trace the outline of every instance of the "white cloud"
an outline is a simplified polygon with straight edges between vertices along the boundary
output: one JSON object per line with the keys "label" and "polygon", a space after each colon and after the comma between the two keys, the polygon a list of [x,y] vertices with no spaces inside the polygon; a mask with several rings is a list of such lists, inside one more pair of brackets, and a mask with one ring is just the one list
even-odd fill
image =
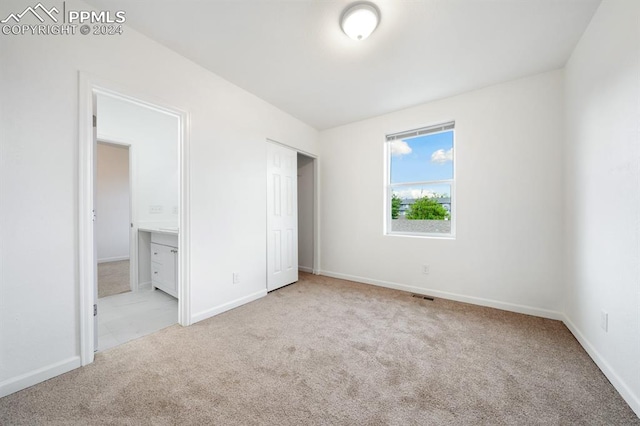
{"label": "white cloud", "polygon": [[412,152],[412,148],[404,141],[400,140],[395,140],[390,143],[390,148],[392,157],[393,156],[400,156],[408,154]]}
{"label": "white cloud", "polygon": [[402,199],[416,199],[421,198],[426,196],[431,197],[437,195],[432,191],[416,188],[411,188],[407,189],[398,190],[394,189],[392,192]]}
{"label": "white cloud", "polygon": [[445,163],[453,160],[453,148],[450,149],[446,151],[444,149],[440,149],[432,153],[431,158],[431,162],[440,164],[444,164]]}

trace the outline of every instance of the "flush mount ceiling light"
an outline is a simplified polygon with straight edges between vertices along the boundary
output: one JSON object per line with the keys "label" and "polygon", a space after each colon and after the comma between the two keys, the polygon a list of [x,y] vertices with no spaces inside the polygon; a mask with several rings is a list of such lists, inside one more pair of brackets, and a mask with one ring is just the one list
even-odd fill
{"label": "flush mount ceiling light", "polygon": [[378,10],[374,5],[366,3],[357,3],[348,7],[344,12],[341,19],[341,26],[344,33],[354,40],[364,40],[376,29],[380,18]]}

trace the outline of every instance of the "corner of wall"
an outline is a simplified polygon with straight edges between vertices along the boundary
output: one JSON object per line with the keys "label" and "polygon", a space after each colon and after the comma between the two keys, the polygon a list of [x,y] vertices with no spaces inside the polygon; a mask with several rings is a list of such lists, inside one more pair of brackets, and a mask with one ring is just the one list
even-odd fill
{"label": "corner of wall", "polygon": [[596,348],[584,335],[569,318],[566,314],[562,314],[562,320],[565,325],[603,373],[636,414],[640,417],[640,399],[619,375]]}

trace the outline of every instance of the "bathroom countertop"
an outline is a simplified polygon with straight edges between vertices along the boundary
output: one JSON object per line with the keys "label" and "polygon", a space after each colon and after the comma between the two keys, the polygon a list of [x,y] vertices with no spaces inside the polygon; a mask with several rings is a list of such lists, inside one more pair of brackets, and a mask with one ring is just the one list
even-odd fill
{"label": "bathroom countertop", "polygon": [[180,234],[178,228],[166,227],[141,227],[137,229],[140,231],[154,233],[158,233],[172,235],[176,235]]}

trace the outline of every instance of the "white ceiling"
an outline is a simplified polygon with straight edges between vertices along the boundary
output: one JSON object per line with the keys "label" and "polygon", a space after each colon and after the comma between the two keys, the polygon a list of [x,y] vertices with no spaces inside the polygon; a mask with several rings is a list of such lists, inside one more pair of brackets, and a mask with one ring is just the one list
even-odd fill
{"label": "white ceiling", "polygon": [[339,28],[339,16],[351,0],[138,0],[87,0],[98,9],[126,11],[127,24],[226,79],[320,130],[329,128],[505,81],[562,67],[582,34],[600,2],[594,0],[373,0],[381,12],[381,24],[368,40],[357,42],[347,38]]}

